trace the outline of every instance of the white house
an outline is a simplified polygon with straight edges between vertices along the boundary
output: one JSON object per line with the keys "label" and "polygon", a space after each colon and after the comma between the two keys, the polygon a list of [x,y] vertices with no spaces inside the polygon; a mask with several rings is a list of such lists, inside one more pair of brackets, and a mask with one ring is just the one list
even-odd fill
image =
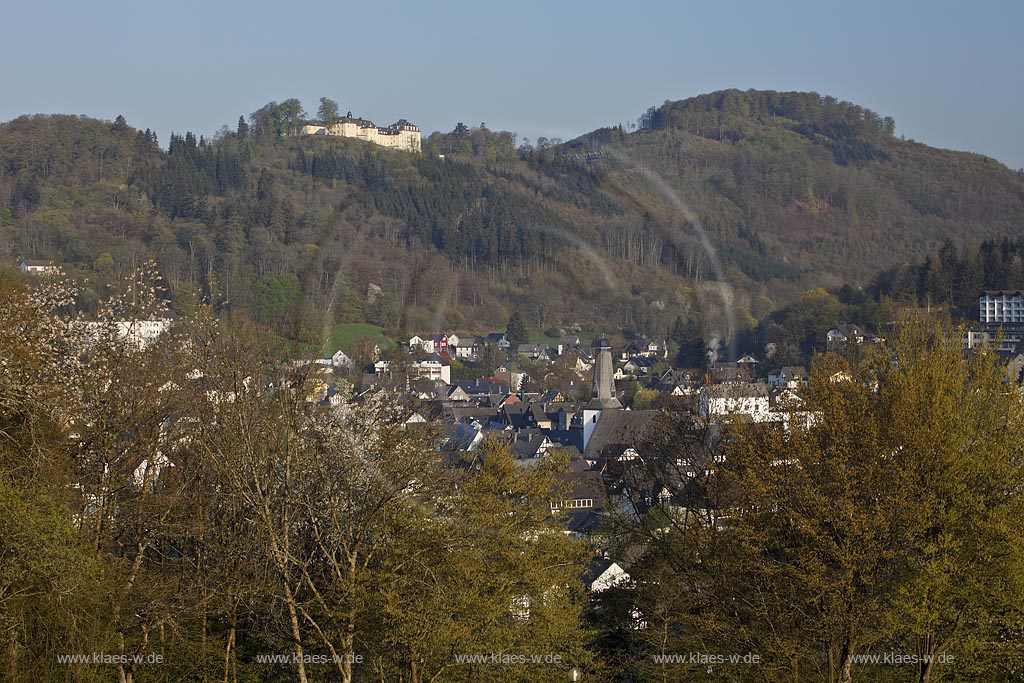
{"label": "white house", "polygon": [[[447,384],[451,384],[451,366],[449,361],[435,353],[421,361],[413,361],[410,366],[412,377],[435,381],[442,381]],[[379,377],[385,375],[389,370],[391,362],[384,360],[379,360],[374,365],[375,374]]]}
{"label": "white house", "polygon": [[[471,337],[458,339],[454,344],[455,357],[459,359],[472,359],[479,353],[479,346],[475,339]],[[453,349],[453,344],[450,336],[449,341],[449,350]]]}
{"label": "white house", "polygon": [[631,577],[619,564],[608,558],[598,557],[591,561],[584,575],[584,582],[588,590],[593,593],[600,593],[616,587],[622,587],[629,586],[632,582]]}
{"label": "white house", "polygon": [[119,339],[124,339],[141,348],[145,347],[152,343],[173,326],[176,316],[170,312],[161,312],[148,319],[140,320],[127,320],[115,321],[111,324],[99,322],[93,322],[75,323],[80,324],[90,339],[94,339],[106,330],[111,330]]}
{"label": "white house", "polygon": [[865,343],[881,343],[886,340],[866,332],[861,328],[856,325],[848,324],[843,323],[828,331],[826,337],[827,349],[831,351],[836,350],[847,344],[859,345]]}
{"label": "white house", "polygon": [[440,380],[447,384],[451,384],[451,363],[437,354],[431,354],[429,357],[414,364],[420,377],[432,380]]}
{"label": "white house", "polygon": [[730,415],[748,416],[753,422],[761,422],[770,419],[770,408],[769,391],[767,385],[761,382],[752,383],[740,382],[725,382],[704,386],[700,391],[698,399],[698,414],[703,417],[726,417]]}
{"label": "white house", "polygon": [[355,365],[353,359],[346,354],[342,350],[338,350],[331,358],[331,365],[337,368],[351,368]]}
{"label": "white house", "polygon": [[775,388],[785,388],[793,390],[801,388],[807,384],[808,372],[801,366],[787,366],[768,374],[767,381],[769,386]]}
{"label": "white house", "polygon": [[50,260],[21,260],[18,265],[20,272],[27,275],[52,275],[60,273],[59,267],[54,265]]}

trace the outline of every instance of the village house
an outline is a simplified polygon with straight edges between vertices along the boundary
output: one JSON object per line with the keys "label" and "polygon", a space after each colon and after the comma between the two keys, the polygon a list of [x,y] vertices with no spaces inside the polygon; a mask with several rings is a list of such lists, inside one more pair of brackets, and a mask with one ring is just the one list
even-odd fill
{"label": "village house", "polygon": [[556,349],[558,355],[564,355],[566,352],[579,349],[581,344],[579,336],[574,334],[561,336],[557,342]]}
{"label": "village house", "polygon": [[48,260],[23,260],[18,263],[19,270],[22,274],[29,275],[54,275],[60,273],[60,268],[54,265],[52,261]]}
{"label": "village house", "polygon": [[793,390],[800,389],[807,385],[808,374],[805,368],[801,366],[787,366],[768,374],[767,381],[769,386],[775,388],[787,388]]}
{"label": "village house", "polygon": [[[411,374],[413,378],[444,382],[446,384],[451,384],[451,364],[447,359],[437,354],[432,354],[423,360],[415,360],[410,363]],[[379,360],[374,365],[374,369],[377,379],[381,379],[390,372],[391,362],[386,360]]]}
{"label": "village house", "polygon": [[449,336],[442,334],[433,334],[423,337],[415,335],[409,339],[408,346],[410,351],[414,351],[418,349],[428,354],[448,352],[449,348]]}
{"label": "village house", "polygon": [[719,384],[707,385],[700,390],[698,401],[698,413],[701,417],[722,418],[734,415],[747,417],[755,423],[769,420],[770,403],[768,386],[761,382],[725,382]]}
{"label": "village house", "polygon": [[479,352],[479,342],[474,338],[469,336],[459,338],[454,342],[452,341],[453,337],[449,337],[449,354],[454,347],[454,356],[460,360],[468,360],[475,359]]}
{"label": "village house", "polygon": [[886,340],[866,332],[857,325],[843,323],[832,329],[827,332],[826,338],[827,350],[832,351],[837,350],[848,344],[860,345],[866,343],[881,343]]}
{"label": "village house", "polygon": [[500,349],[506,351],[510,349],[511,345],[505,333],[491,333],[486,336],[484,343],[489,346],[496,346]]}
{"label": "village house", "polygon": [[635,357],[647,357],[665,359],[668,357],[668,346],[666,341],[662,340],[648,340],[640,338],[636,338],[627,343],[622,352],[622,360]]}
{"label": "village house", "polygon": [[107,333],[111,333],[115,336],[141,348],[148,346],[157,340],[161,335],[170,330],[177,318],[176,314],[170,311],[161,311],[146,319],[113,321],[112,323],[98,322],[91,322],[77,323],[90,339],[94,339],[98,336]]}

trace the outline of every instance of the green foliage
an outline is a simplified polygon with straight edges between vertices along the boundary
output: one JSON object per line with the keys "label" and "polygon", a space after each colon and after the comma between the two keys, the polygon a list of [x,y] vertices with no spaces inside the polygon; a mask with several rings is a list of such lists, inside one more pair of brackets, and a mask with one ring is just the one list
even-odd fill
{"label": "green foliage", "polygon": [[269,272],[256,280],[253,286],[257,318],[269,324],[281,323],[289,318],[290,312],[294,310],[300,294],[296,278],[280,277]]}
{"label": "green foliage", "polygon": [[976,248],[969,247],[959,251],[951,240],[945,240],[936,254],[926,256],[924,260],[888,270],[878,275],[868,289],[874,297],[887,296],[897,300],[920,304],[947,304],[964,317],[976,318],[978,297],[985,290],[1004,290],[1024,289],[1024,240],[1011,238],[1004,234],[999,239],[985,240]]}
{"label": "green foliage", "polygon": [[96,259],[93,264],[93,268],[96,272],[109,275],[113,270],[115,265],[112,255],[108,252],[102,252]]}
{"label": "green foliage", "polygon": [[520,344],[527,343],[529,338],[526,326],[519,311],[515,310],[509,317],[506,329],[506,337],[510,344],[510,348],[514,351]]}
{"label": "green foliage", "polygon": [[[886,349],[877,348],[854,366],[827,354],[812,367],[810,386],[786,426],[730,422],[726,436],[683,421],[665,426],[645,444],[637,481],[654,481],[671,491],[671,502],[639,521],[623,520],[632,533],[619,542],[648,542],[650,550],[631,572],[638,586],[624,597],[648,618],[647,630],[625,636],[628,646],[613,650],[619,657],[642,652],[634,661],[640,680],[707,680],[707,671],[688,664],[652,662],[651,654],[690,652],[759,654],[758,667],[729,667],[729,680],[773,681],[901,680],[1014,680],[1021,661],[1019,589],[1024,572],[1024,502],[1020,490],[1024,431],[1019,397],[1005,386],[1005,370],[990,351],[964,357],[960,331],[915,321],[904,326]],[[888,667],[857,662],[858,654],[902,652],[927,663],[915,667]],[[952,656],[953,665],[936,660],[941,653]]]}
{"label": "green foliage", "polygon": [[326,97],[320,97],[320,105],[317,114],[317,119],[320,124],[324,126],[331,126],[338,122],[340,118],[339,106],[337,102]]}

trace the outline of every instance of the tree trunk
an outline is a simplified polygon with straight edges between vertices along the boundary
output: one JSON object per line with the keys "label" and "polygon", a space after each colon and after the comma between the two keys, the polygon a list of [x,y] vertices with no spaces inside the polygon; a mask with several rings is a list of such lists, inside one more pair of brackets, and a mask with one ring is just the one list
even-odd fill
{"label": "tree trunk", "polygon": [[224,663],[224,675],[223,679],[224,683],[229,683],[229,676],[231,660],[231,652],[235,642],[236,626],[234,619],[233,619],[230,627],[225,650]]}
{"label": "tree trunk", "polygon": [[303,660],[303,651],[301,643],[301,634],[298,616],[295,606],[294,596],[286,577],[282,577],[282,582],[284,589],[287,604],[298,667],[298,677],[299,683],[308,683]]}

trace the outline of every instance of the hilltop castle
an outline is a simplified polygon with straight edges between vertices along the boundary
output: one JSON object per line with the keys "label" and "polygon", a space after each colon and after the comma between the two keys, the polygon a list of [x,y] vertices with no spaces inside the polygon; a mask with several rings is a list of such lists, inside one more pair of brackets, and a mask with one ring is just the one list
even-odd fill
{"label": "hilltop castle", "polygon": [[300,127],[298,133],[304,135],[321,135],[353,138],[370,142],[389,148],[415,152],[421,152],[421,133],[418,127],[403,119],[387,127],[379,127],[367,120],[353,117],[350,111],[346,116],[339,119],[335,124],[328,126],[309,124]]}

